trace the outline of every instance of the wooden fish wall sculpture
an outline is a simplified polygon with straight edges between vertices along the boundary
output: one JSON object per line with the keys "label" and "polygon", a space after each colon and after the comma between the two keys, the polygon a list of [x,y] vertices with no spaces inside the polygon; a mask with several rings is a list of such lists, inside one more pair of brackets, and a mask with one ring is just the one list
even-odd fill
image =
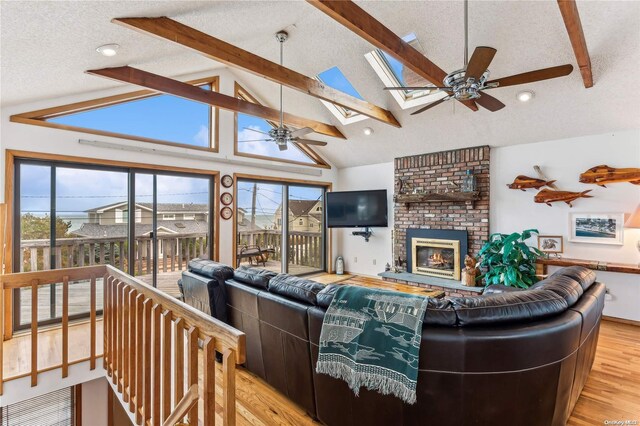
{"label": "wooden fish wall sculpture", "polygon": [[592,198],[592,195],[585,195],[592,190],[587,190],[582,192],[560,191],[556,191],[547,189],[543,189],[535,195],[534,200],[537,203],[544,203],[550,206],[554,202],[563,202],[567,203],[572,208],[572,202],[579,198]]}
{"label": "wooden fish wall sculpture", "polygon": [[635,185],[640,185],[640,168],[615,168],[604,165],[599,165],[588,170],[580,175],[579,180],[581,183],[594,184],[598,185],[602,187],[606,187],[605,184],[624,182],[628,182]]}
{"label": "wooden fish wall sculpture", "polygon": [[541,179],[534,178],[522,175],[518,175],[512,183],[506,185],[511,189],[519,189],[523,191],[530,188],[536,189],[540,189],[541,187],[554,185],[552,184],[557,181],[554,180],[548,181]]}

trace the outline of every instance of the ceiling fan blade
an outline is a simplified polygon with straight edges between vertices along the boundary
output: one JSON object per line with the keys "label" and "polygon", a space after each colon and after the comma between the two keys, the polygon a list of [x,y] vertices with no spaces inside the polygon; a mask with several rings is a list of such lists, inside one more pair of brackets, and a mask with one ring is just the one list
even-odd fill
{"label": "ceiling fan blade", "polygon": [[248,127],[244,127],[243,130],[247,130],[262,134],[270,136],[269,133],[265,132],[252,128]]}
{"label": "ceiling fan blade", "polygon": [[570,74],[573,70],[573,67],[570,63],[565,65],[552,67],[523,73],[497,79],[486,83],[487,84],[498,83],[498,87],[504,87],[528,83],[565,76]]}
{"label": "ceiling fan blade", "polygon": [[483,92],[479,98],[474,99],[476,103],[480,105],[486,109],[493,112],[497,111],[505,107],[503,103],[497,99]]}
{"label": "ceiling fan blade", "polygon": [[384,87],[383,90],[424,90],[428,91],[445,90],[449,91],[453,90],[449,87],[442,87],[428,86],[420,87],[409,86],[405,87]]}
{"label": "ceiling fan blade", "polygon": [[411,113],[410,115],[416,115],[421,113],[440,104],[449,99],[451,99],[451,97],[447,97],[445,98],[444,98],[429,104],[422,108],[418,110]]}
{"label": "ceiling fan blade", "polygon": [[311,145],[318,146],[326,146],[328,142],[311,140],[301,139],[296,139],[295,142],[301,144]]}
{"label": "ceiling fan blade", "polygon": [[277,145],[280,151],[284,151],[288,149],[288,145],[286,144],[279,144]]}
{"label": "ceiling fan blade", "polygon": [[490,47],[480,46],[475,49],[467,66],[466,70],[465,79],[474,78],[477,82],[487,69],[496,53],[496,49]]}
{"label": "ceiling fan blade", "polygon": [[274,141],[271,139],[257,139],[253,140],[244,140],[238,141],[239,143],[248,142],[267,142]]}
{"label": "ceiling fan blade", "polygon": [[303,127],[305,128],[301,128],[294,131],[292,131],[291,136],[293,138],[297,138],[313,132],[313,131],[314,130],[309,127]]}

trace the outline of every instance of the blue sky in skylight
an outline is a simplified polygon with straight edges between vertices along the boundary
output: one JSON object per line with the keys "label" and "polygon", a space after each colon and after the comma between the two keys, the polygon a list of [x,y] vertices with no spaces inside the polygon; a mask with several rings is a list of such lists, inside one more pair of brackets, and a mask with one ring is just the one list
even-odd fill
{"label": "blue sky in skylight", "polygon": [[248,115],[239,113],[237,114],[238,124],[238,133],[237,137],[238,143],[238,151],[243,153],[271,157],[275,159],[281,159],[314,164],[314,161],[291,143],[286,151],[280,151],[278,147],[274,142],[266,141],[261,141],[264,139],[269,139],[269,136],[258,133],[247,129],[255,129],[267,133],[273,128],[266,120]]}
{"label": "blue sky in skylight", "polygon": [[337,66],[324,71],[317,76],[327,85],[337,90],[341,91],[359,99],[363,99],[361,95],[357,91],[344,75]]}
{"label": "blue sky in skylight", "polygon": [[[83,112],[52,118],[47,121],[55,123],[143,137],[201,147],[210,147],[209,106],[204,104],[169,95],[159,95],[153,97],[117,104]],[[210,90],[210,86],[202,86],[203,90]]]}
{"label": "blue sky in skylight", "polygon": [[[382,50],[378,50],[384,57],[390,69],[393,73],[401,86],[406,86],[403,76],[404,65],[394,58]],[[406,42],[410,43],[418,38],[416,36],[413,32],[401,38]]]}

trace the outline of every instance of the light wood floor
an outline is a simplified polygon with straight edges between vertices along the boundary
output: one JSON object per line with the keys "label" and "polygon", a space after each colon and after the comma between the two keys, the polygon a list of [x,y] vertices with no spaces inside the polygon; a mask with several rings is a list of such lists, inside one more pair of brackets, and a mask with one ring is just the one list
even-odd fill
{"label": "light wood floor", "polygon": [[[640,420],[640,327],[609,321],[602,321],[598,345],[593,369],[568,424],[572,426],[602,425],[605,420]],[[239,425],[312,425],[317,424],[299,408],[256,376],[240,367],[237,376],[237,405]],[[22,373],[29,370],[29,335],[16,337],[4,343],[4,369],[5,377]],[[60,344],[59,330],[53,329],[42,332],[39,341],[40,351],[38,364],[40,369],[60,362],[59,348]],[[78,324],[70,328],[70,348],[74,351],[71,359],[77,359],[88,356],[88,345],[83,345],[88,339],[88,324]],[[218,401],[222,401],[222,374],[219,368],[216,376]],[[98,330],[98,353],[102,354],[101,326]],[[222,406],[216,406],[218,422],[222,424],[220,416]],[[368,280],[359,276],[348,280],[355,282]],[[327,282],[333,279],[324,277]]]}

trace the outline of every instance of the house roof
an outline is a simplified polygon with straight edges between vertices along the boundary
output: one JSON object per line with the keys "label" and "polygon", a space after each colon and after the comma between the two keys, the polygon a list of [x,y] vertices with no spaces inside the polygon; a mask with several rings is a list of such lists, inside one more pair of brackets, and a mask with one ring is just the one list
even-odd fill
{"label": "house roof", "polygon": [[[103,225],[95,223],[83,223],[79,229],[69,232],[81,237],[96,238],[125,238],[127,235],[128,224],[123,224]],[[173,221],[162,221],[159,227],[161,233],[163,227],[166,232],[178,235],[201,234],[206,234],[209,229],[209,224],[204,221],[190,220],[186,221],[177,220]],[[135,235],[148,235],[153,229],[152,224],[135,223]]]}
{"label": "house roof", "polygon": [[317,200],[289,200],[289,209],[293,215],[297,217],[302,216],[308,215],[310,211],[319,201]]}
{"label": "house roof", "polygon": [[[157,209],[158,213],[208,213],[208,204],[190,203],[157,203]],[[92,209],[86,210],[86,212],[94,212],[101,213],[104,211],[123,206],[126,211],[127,202],[119,202],[101,206],[99,206]],[[153,203],[136,203],[136,206],[147,210],[151,210],[153,206]]]}

